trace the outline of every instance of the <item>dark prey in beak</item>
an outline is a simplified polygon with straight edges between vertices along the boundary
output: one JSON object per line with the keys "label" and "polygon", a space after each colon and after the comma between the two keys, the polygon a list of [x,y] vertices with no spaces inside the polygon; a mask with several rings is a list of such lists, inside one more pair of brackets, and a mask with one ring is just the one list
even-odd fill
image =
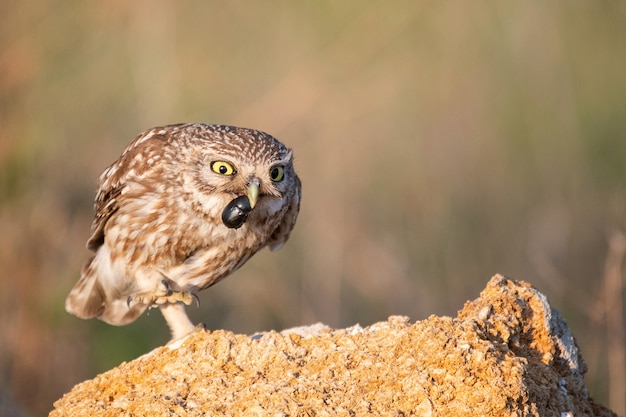
{"label": "dark prey in beak", "polygon": [[247,219],[248,214],[252,211],[253,208],[247,195],[243,195],[234,199],[227,205],[222,214],[222,221],[227,227],[237,229],[243,225]]}

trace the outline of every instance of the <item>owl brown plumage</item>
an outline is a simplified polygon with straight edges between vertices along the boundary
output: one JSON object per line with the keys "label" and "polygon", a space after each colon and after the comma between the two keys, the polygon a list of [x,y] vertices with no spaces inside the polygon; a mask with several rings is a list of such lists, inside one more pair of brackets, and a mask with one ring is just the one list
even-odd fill
{"label": "owl brown plumage", "polygon": [[102,173],[95,203],[95,217],[87,247],[95,252],[95,256],[84,265],[81,277],[67,297],[65,310],[81,318],[97,317],[115,326],[131,323],[149,307],[159,306],[169,325],[175,340],[194,329],[184,310],[184,304],[190,304],[196,297],[197,292],[214,284],[239,268],[256,252],[267,245],[273,251],[279,249],[287,240],[295,224],[300,205],[301,185],[293,167],[293,153],[275,138],[260,131],[229,126],[200,124],[182,124],[154,128],[139,135],[130,143],[119,159]]}

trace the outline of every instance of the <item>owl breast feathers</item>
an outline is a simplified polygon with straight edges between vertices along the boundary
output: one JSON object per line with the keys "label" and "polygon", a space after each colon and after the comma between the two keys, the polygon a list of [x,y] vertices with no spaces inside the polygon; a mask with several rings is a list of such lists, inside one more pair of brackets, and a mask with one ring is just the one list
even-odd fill
{"label": "owl breast feathers", "polygon": [[159,306],[169,325],[175,340],[194,329],[183,308],[194,300],[197,292],[214,284],[236,270],[261,248],[268,246],[272,251],[277,250],[286,242],[295,224],[299,210],[301,187],[300,181],[294,170],[292,151],[270,135],[259,131],[228,126],[200,124],[180,124],[151,129],[136,137],[117,160],[101,174],[95,204],[95,217],[87,247],[96,253],[83,267],[81,278],[72,289],[66,301],[66,310],[82,319],[97,317],[112,325],[123,325],[132,322],[149,307]]}

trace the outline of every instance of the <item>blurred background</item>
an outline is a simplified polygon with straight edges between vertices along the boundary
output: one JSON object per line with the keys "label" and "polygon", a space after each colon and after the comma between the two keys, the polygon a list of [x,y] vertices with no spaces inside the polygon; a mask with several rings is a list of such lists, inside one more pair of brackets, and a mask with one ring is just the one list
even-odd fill
{"label": "blurred background", "polygon": [[626,4],[622,2],[555,2],[339,1],[291,2],[109,1],[105,2],[4,0],[0,4],[0,404],[0,414],[32,416],[48,413],[54,401],[75,384],[168,342],[168,328],[157,310],[120,329],[95,320],[83,321],[64,312],[64,300],[90,254],[87,249],[97,177],[138,133],[154,126],[187,121],[229,124],[265,130],[293,148],[304,194],[299,220],[290,242],[276,255],[264,250],[230,278],[200,295],[201,306],[189,308],[191,318],[212,328],[245,333],[323,322],[334,327],[372,324],[394,314],[421,320],[432,314],[454,316],[467,300],[475,299],[495,272],[529,282],[544,293],[569,323],[590,369],[585,378],[593,398],[618,410],[625,396],[623,380],[624,325],[621,233],[626,231]]}

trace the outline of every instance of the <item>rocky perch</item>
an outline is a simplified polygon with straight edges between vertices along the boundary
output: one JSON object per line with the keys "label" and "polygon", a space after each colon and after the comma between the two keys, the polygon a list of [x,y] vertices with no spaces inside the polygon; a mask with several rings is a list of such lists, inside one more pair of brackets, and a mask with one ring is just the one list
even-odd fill
{"label": "rocky perch", "polygon": [[50,416],[214,416],[218,415],[355,416],[367,414],[437,416],[441,415],[464,416],[496,415],[501,416],[615,416],[613,412],[595,403],[589,396],[583,380],[586,367],[572,335],[558,312],[550,307],[545,296],[526,283],[495,275],[477,300],[466,303],[456,318],[433,316],[413,324],[405,317],[393,317],[365,328],[358,326],[336,331],[320,324],[281,332],[270,332],[251,337],[223,331],[197,332],[180,341],[160,348],[78,385],[56,402]]}

